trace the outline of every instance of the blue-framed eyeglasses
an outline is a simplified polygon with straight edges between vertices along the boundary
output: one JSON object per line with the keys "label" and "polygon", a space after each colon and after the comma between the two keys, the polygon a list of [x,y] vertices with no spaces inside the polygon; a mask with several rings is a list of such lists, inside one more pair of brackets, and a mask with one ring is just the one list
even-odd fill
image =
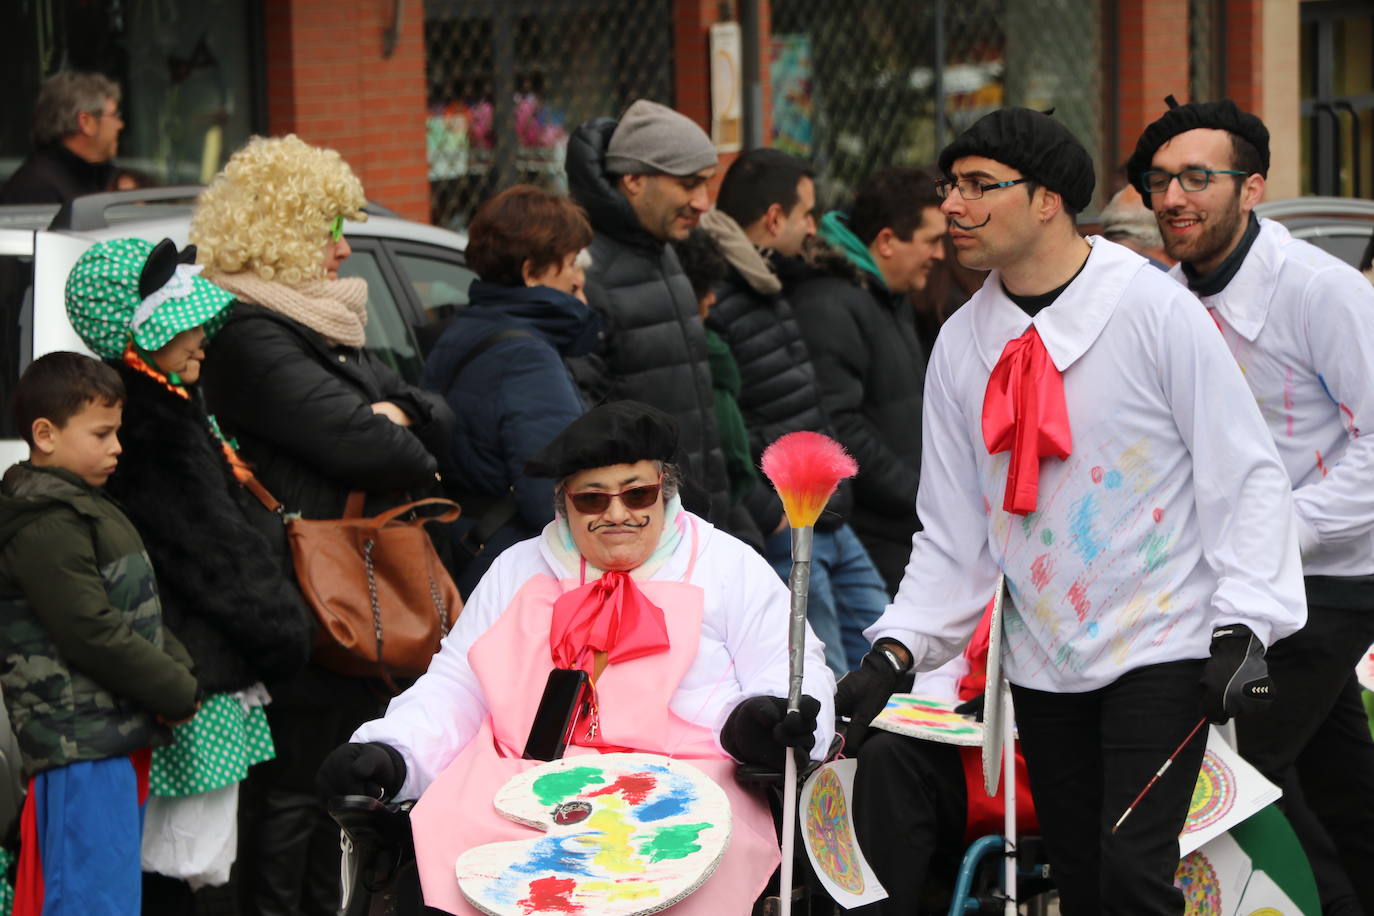
{"label": "blue-framed eyeglasses", "polygon": [[1173,179],[1177,178],[1183,191],[1188,192],[1201,192],[1209,186],[1212,175],[1229,175],[1244,176],[1249,173],[1238,170],[1215,170],[1203,168],[1189,168],[1177,173],[1160,170],[1150,170],[1143,173],[1140,180],[1145,191],[1152,194],[1166,192]]}
{"label": "blue-framed eyeglasses", "polygon": [[947,199],[952,189],[957,189],[960,196],[964,201],[980,199],[988,191],[1019,185],[1031,179],[1025,178],[985,184],[970,178],[953,182],[946,180],[937,180],[935,185],[938,196],[942,199]]}

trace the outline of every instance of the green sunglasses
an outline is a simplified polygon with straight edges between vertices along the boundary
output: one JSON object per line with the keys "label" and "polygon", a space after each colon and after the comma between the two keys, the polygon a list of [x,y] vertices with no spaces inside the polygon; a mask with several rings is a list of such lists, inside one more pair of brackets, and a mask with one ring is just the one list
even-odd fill
{"label": "green sunglasses", "polygon": [[330,227],[330,235],[331,241],[336,243],[340,241],[343,235],[344,216],[336,216],[333,221]]}

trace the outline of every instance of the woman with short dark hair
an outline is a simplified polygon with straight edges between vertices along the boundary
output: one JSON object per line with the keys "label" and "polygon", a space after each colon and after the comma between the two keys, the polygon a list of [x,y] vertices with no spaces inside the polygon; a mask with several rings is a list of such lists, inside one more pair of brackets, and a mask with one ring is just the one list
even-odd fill
{"label": "woman with short dark hair", "polygon": [[460,590],[466,598],[496,556],[507,546],[538,534],[554,516],[551,481],[525,477],[524,462],[585,411],[581,396],[562,359],[591,352],[600,347],[600,321],[586,303],[582,290],[587,245],[592,241],[592,230],[583,209],[568,198],[528,185],[516,185],[483,203],[468,229],[467,264],[480,275],[469,290],[470,305],[446,328],[427,360],[423,387],[443,394],[458,419],[443,475],[453,496],[463,505],[463,517],[452,527]]}

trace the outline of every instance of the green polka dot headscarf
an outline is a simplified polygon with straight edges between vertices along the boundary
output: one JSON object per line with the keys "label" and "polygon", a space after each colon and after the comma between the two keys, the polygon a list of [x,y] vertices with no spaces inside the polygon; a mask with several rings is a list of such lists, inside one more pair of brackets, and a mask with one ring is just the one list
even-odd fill
{"label": "green polka dot headscarf", "polygon": [[131,339],[139,349],[150,353],[163,347],[177,334],[203,325],[209,337],[222,325],[234,296],[199,276],[199,267],[183,261],[195,259],[193,247],[178,255],[173,243],[167,239],[155,246],[144,239],[124,238],[97,243],[82,254],[69,275],[65,291],[67,312],[71,323],[86,345],[101,358],[114,359],[121,357]]}

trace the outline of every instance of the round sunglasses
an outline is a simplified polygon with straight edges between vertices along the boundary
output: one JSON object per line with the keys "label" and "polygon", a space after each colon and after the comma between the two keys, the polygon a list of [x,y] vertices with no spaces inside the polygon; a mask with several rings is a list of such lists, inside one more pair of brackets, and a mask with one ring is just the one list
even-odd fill
{"label": "round sunglasses", "polygon": [[586,491],[567,494],[575,509],[580,513],[596,515],[602,514],[608,509],[613,498],[618,498],[628,510],[644,510],[654,505],[659,496],[662,483],[661,479],[657,483],[633,487],[614,493],[599,491]]}

